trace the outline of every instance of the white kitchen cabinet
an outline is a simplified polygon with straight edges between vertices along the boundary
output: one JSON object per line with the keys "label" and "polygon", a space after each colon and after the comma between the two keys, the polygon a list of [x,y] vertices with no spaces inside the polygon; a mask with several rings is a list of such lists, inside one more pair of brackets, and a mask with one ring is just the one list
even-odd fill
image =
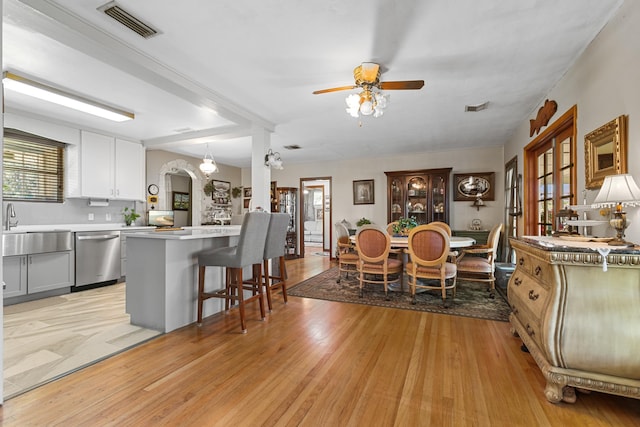
{"label": "white kitchen cabinet", "polygon": [[121,200],[144,200],[145,160],[145,150],[141,144],[86,131],[81,131],[81,144],[67,147],[67,197],[79,197]]}
{"label": "white kitchen cabinet", "polygon": [[144,200],[145,188],[145,152],[144,147],[140,144],[119,139],[115,139],[115,189],[116,193],[115,198],[129,200]]}
{"label": "white kitchen cabinet", "polygon": [[3,257],[3,274],[4,288],[3,297],[8,298],[27,294],[27,255],[22,255],[20,256],[11,256]]}
{"label": "white kitchen cabinet", "polygon": [[6,287],[3,296],[7,298],[73,286],[74,282],[74,251],[64,251],[56,252],[3,257],[3,278]]}
{"label": "white kitchen cabinet", "polygon": [[115,142],[114,138],[98,134],[83,131],[81,143],[81,182],[82,196],[88,197],[107,198],[114,198],[115,194],[114,181],[115,170],[114,166],[115,162]]}

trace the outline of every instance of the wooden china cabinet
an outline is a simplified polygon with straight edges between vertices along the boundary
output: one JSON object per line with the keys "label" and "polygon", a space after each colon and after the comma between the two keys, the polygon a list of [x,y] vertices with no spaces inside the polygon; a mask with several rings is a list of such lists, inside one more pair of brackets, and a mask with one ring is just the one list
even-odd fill
{"label": "wooden china cabinet", "polygon": [[449,208],[450,204],[449,179],[452,168],[443,168],[439,169],[432,169],[385,172],[387,180],[388,223],[396,221],[400,218],[414,217],[419,224],[424,224],[436,221],[449,222]]}

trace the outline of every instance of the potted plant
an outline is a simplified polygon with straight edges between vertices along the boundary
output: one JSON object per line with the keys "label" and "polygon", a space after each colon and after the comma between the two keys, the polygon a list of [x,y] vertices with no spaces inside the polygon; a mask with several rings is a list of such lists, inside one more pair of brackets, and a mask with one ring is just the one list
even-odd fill
{"label": "potted plant", "polygon": [[207,196],[211,196],[214,190],[214,188],[213,181],[209,181],[204,185],[203,190],[204,194]]}
{"label": "potted plant", "polygon": [[231,191],[231,194],[233,198],[238,198],[240,195],[242,191],[242,187],[241,186],[239,187],[233,187]]}
{"label": "potted plant", "polygon": [[393,226],[393,233],[400,235],[408,235],[409,230],[410,230],[418,225],[416,218],[414,217],[405,218],[401,217],[397,221]]}
{"label": "potted plant", "polygon": [[364,217],[360,219],[359,219],[356,224],[358,228],[364,225],[371,224],[371,221]]}
{"label": "potted plant", "polygon": [[127,226],[131,226],[133,222],[134,222],[141,216],[134,210],[136,209],[129,209],[128,207],[124,207],[123,211],[123,215],[125,223]]}

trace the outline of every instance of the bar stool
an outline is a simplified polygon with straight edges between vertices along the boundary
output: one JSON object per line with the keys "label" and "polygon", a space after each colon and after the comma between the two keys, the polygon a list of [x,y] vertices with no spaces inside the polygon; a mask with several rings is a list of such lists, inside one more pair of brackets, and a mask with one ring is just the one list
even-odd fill
{"label": "bar stool", "polygon": [[[261,269],[253,269],[255,284],[246,289],[254,290],[257,285],[257,293],[245,299],[243,292],[245,288],[243,281],[243,267],[251,266],[262,263],[266,238],[270,220],[270,214],[262,212],[250,212],[245,215],[241,229],[237,246],[219,248],[201,252],[198,256],[199,271],[198,276],[198,297],[197,326],[202,324],[203,302],[210,298],[220,298],[225,299],[225,309],[229,310],[231,301],[237,301],[239,307],[242,332],[246,334],[245,303],[257,300],[259,302],[262,320],[265,316],[264,299],[262,289]],[[225,288],[210,292],[204,292],[205,271],[207,266],[213,266],[226,267],[226,273]]]}
{"label": "bar stool", "polygon": [[[287,232],[291,218],[290,214],[286,213],[272,213],[266,239],[263,257],[263,281],[266,292],[268,310],[272,311],[272,299],[271,292],[277,288],[281,288],[285,305],[287,302],[286,281],[285,249]],[[278,267],[278,276],[274,271],[270,272],[269,267],[269,261],[277,257]]]}

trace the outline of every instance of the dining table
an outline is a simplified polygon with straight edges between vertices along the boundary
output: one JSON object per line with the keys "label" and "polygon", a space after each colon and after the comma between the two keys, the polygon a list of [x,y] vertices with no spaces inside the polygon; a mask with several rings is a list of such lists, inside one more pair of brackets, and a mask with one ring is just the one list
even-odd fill
{"label": "dining table", "polygon": [[[476,243],[475,239],[470,237],[458,236],[450,236],[450,248],[455,249],[467,247],[474,245]],[[392,249],[403,249],[408,248],[408,236],[391,236],[391,240],[390,245]],[[350,240],[355,244],[355,236],[350,236]]]}

